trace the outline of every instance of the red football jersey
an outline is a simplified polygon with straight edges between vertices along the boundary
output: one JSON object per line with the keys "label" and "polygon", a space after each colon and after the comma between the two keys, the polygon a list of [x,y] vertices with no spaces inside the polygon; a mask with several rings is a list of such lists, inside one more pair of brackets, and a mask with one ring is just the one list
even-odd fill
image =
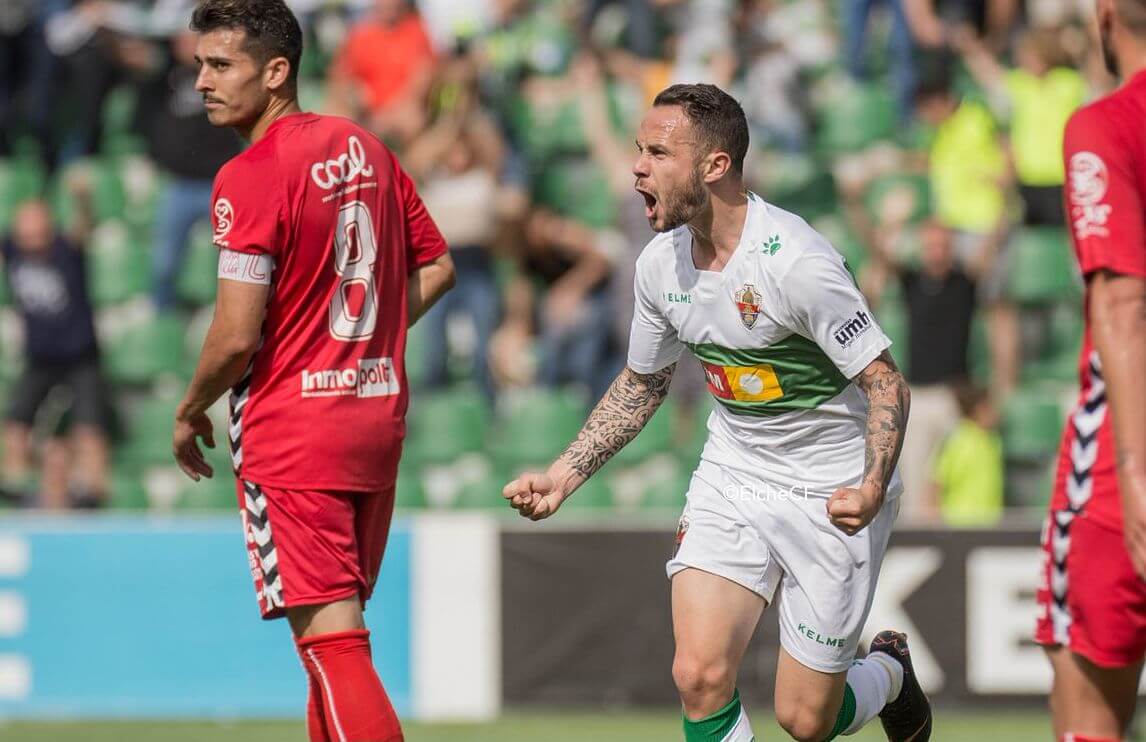
{"label": "red football jersey", "polygon": [[276,120],[260,140],[222,167],[215,180],[213,196],[214,242],[220,249],[269,255],[275,262],[262,342],[248,373],[233,391],[230,433],[237,474],[245,480],[281,488],[337,490],[377,490],[394,482],[403,437],[408,396],[404,362],[407,327],[407,278],[412,271],[446,253],[446,244],[394,155],[373,136],[348,119],[299,112]]}
{"label": "red football jersey", "polygon": [[[1076,111],[1068,123],[1064,140],[1064,157],[1068,178],[1064,197],[1074,247],[1083,275],[1104,269],[1121,274],[1146,277],[1146,211],[1143,207],[1146,189],[1146,72],[1140,72],[1114,93]],[[1093,346],[1088,315],[1080,361],[1080,397],[1064,431],[1051,510],[1085,515],[1099,523],[1120,529],[1122,521],[1116,469],[1116,455],[1111,417],[1108,411],[1101,362]]]}

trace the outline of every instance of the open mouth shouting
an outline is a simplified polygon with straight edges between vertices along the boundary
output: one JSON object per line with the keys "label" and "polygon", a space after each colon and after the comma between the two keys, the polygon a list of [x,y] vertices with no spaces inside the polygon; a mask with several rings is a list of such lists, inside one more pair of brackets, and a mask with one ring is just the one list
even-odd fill
{"label": "open mouth shouting", "polygon": [[650,220],[654,219],[656,212],[656,208],[658,201],[657,197],[651,192],[637,185],[634,189],[645,199],[645,212],[646,218]]}

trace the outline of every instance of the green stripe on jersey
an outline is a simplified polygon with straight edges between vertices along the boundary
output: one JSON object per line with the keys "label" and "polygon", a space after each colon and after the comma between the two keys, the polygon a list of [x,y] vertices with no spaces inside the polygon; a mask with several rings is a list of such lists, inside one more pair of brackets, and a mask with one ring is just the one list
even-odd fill
{"label": "green stripe on jersey", "polygon": [[778,378],[783,395],[768,401],[743,401],[716,397],[729,411],[741,414],[769,417],[796,411],[814,409],[840,394],[850,383],[816,343],[798,334],[794,333],[783,340],[763,348],[729,348],[715,344],[686,344],[700,361],[724,367],[741,367],[768,364]]}

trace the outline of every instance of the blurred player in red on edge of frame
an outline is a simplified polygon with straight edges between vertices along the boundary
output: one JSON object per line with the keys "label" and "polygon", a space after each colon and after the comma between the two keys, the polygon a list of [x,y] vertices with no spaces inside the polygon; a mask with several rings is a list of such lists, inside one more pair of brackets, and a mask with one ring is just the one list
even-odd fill
{"label": "blurred player in red on edge of frame", "polygon": [[287,617],[309,678],[308,729],[311,740],[391,742],[404,739],[397,718],[373,666],[362,610],[377,579],[390,523],[408,399],[404,363],[407,328],[454,284],[454,270],[444,241],[396,158],[376,138],[349,120],[301,112],[296,97],[296,78],[302,43],[299,24],[282,0],[203,0],[194,10],[190,28],[199,34],[196,57],[200,67],[197,83],[211,124],[234,128],[252,144],[216,174],[213,196],[214,243],[220,251],[215,312],[194,377],[176,413],[173,448],[182,470],[193,479],[212,475],[196,439],[214,446],[212,426],[204,412],[226,391],[231,390],[229,435],[254,583],[263,618]]}
{"label": "blurred player in red on edge of frame", "polygon": [[1097,0],[1097,15],[1103,55],[1110,72],[1124,80],[1119,90],[1074,112],[1064,136],[1064,160],[1068,175],[1065,203],[1075,250],[1086,285],[1086,329],[1080,361],[1080,396],[1064,432],[1049,515],[1043,534],[1044,566],[1036,640],[1045,647],[1055,676],[1050,698],[1055,737],[1062,742],[1110,742],[1123,739],[1132,720],[1146,645],[1146,384],[1146,208],[1146,22],[1146,0]]}

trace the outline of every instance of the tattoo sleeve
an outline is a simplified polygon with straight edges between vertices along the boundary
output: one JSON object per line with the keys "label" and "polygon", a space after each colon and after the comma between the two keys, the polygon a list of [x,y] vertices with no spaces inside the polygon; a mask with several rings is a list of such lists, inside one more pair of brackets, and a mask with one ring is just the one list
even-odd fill
{"label": "tattoo sleeve", "polygon": [[676,363],[651,374],[640,374],[626,367],[618,376],[592,411],[577,437],[560,456],[559,460],[585,479],[593,475],[615,454],[637,436],[666,398]]}
{"label": "tattoo sleeve", "polygon": [[887,350],[865,368],[853,381],[867,394],[868,406],[865,439],[865,452],[864,483],[874,483],[886,491],[901,451],[910,407],[910,394],[907,383]]}

